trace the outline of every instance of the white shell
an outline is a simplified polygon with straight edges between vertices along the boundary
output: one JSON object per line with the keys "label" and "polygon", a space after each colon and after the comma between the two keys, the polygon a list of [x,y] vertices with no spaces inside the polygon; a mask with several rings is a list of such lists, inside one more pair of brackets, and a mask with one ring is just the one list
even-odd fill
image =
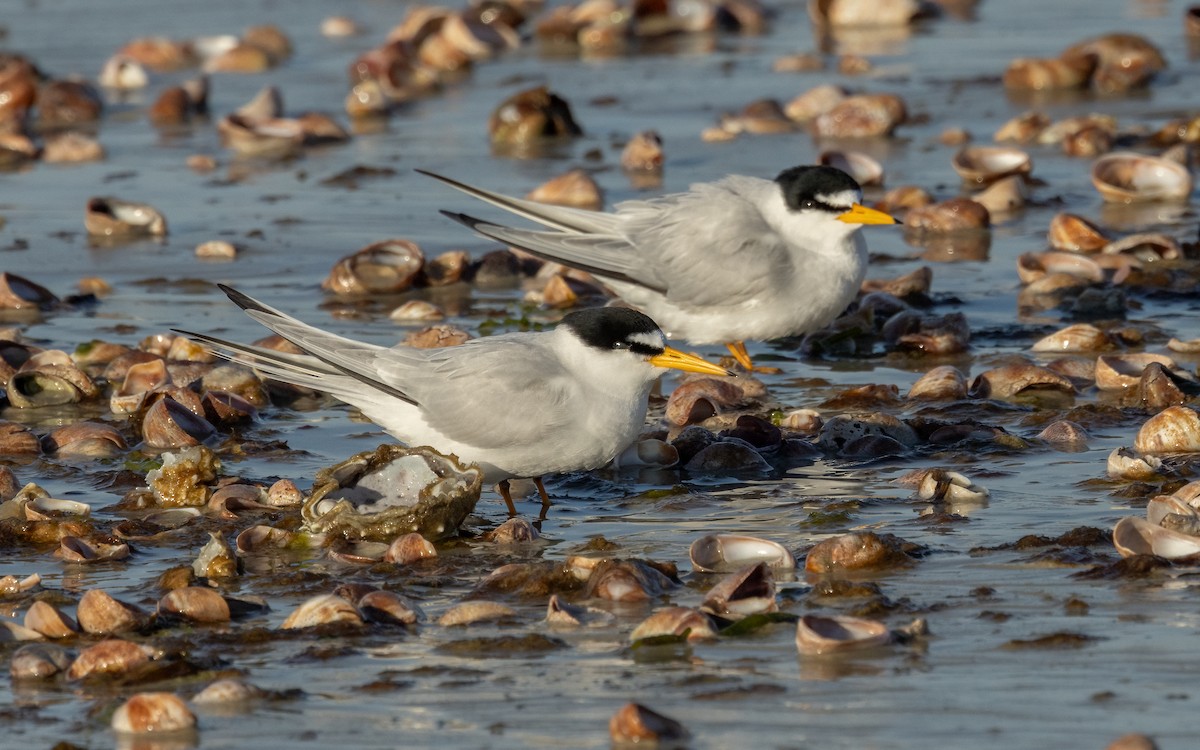
{"label": "white shell", "polygon": [[787,570],[795,568],[796,562],[792,553],[778,543],[751,536],[724,534],[715,534],[702,537],[693,542],[689,550],[689,556],[696,572],[731,572],[752,563],[765,562],[774,569]]}
{"label": "white shell", "polygon": [[1118,521],[1113,531],[1113,544],[1124,558],[1136,554],[1152,554],[1169,559],[1176,559],[1200,554],[1200,538],[1188,535],[1153,524],[1139,517],[1129,516]]}
{"label": "white shell", "polygon": [[1192,176],[1186,167],[1172,160],[1154,157],[1132,152],[1114,152],[1097,159],[1092,165],[1091,176],[1093,184],[1106,202],[1127,203],[1162,200],[1185,200],[1191,192],[1193,183]]}
{"label": "white shell", "polygon": [[846,616],[832,616],[804,615],[797,623],[796,641],[799,652],[804,655],[820,655],[855,649],[862,649],[888,644],[893,638],[888,628],[881,622],[869,619]]}

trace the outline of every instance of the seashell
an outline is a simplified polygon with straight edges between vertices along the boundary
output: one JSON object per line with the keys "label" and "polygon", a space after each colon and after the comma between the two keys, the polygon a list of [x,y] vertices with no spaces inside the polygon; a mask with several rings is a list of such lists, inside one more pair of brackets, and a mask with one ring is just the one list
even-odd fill
{"label": "seashell", "polygon": [[276,64],[292,55],[292,44],[286,34],[277,26],[270,24],[250,26],[243,33],[241,39],[242,43],[256,47],[266,52],[269,56],[272,64]]}
{"label": "seashell", "polygon": [[192,564],[192,568],[196,576],[202,578],[226,578],[238,575],[238,563],[234,551],[219,533],[210,532],[210,539],[201,550],[197,558]]}
{"label": "seashell", "polygon": [[1111,151],[1116,137],[1113,132],[1099,125],[1089,125],[1068,134],[1062,141],[1062,149],[1067,155],[1075,157],[1094,157]]}
{"label": "seashell", "polygon": [[128,447],[122,435],[111,425],[95,422],[77,422],[55,429],[42,439],[42,447],[45,452],[63,457],[86,457],[91,458],[114,457],[125,451]]}
{"label": "seashell", "polygon": [[326,114],[318,112],[308,112],[298,116],[295,121],[296,126],[299,130],[304,145],[316,145],[348,142],[351,136],[335,119]]}
{"label": "seashell", "polygon": [[359,598],[357,605],[359,611],[365,621],[369,622],[394,625],[413,625],[424,616],[420,608],[402,596],[389,591],[376,590],[368,593]]}
{"label": "seashell", "polygon": [[326,549],[326,556],[340,563],[351,565],[368,565],[382,561],[383,557],[387,550],[387,545],[379,542],[349,542],[339,539]]}
{"label": "seashell", "polygon": [[1195,480],[1176,490],[1171,496],[1181,500],[1193,507],[1200,509],[1200,480]]}
{"label": "seashell", "polygon": [[823,616],[811,615],[803,615],[797,623],[796,640],[797,648],[802,655],[828,655],[850,650],[861,650],[886,645],[892,641],[892,635],[888,628],[881,622],[864,618],[845,616]]}
{"label": "seashell", "polygon": [[874,94],[870,95],[857,95],[848,97],[826,112],[816,117],[813,124],[815,134],[820,137],[857,138],[878,137],[889,135],[908,118],[904,101],[893,94]]}
{"label": "seashell", "polygon": [[556,94],[551,92],[545,86],[541,86],[519,92],[502,102],[492,114],[489,120],[488,129],[492,144],[497,146],[526,147],[546,138],[576,137],[582,134],[582,130],[575,121],[568,103]]}
{"label": "seashell", "polygon": [[635,643],[643,639],[667,636],[685,636],[689,642],[715,639],[719,635],[710,615],[699,610],[683,607],[673,606],[659,609],[637,625],[630,635],[630,641]]}
{"label": "seashell", "polygon": [[837,452],[842,451],[859,439],[880,436],[889,438],[906,447],[914,447],[921,441],[912,428],[892,415],[880,413],[862,415],[836,415],[825,422],[818,436],[818,443],[822,449]]}
{"label": "seashell", "polygon": [[701,605],[702,610],[726,618],[739,619],[747,615],[778,611],[778,605],[775,599],[775,584],[770,570],[764,561],[747,566],[727,576],[710,589]]}
{"label": "seashell", "polygon": [[912,385],[906,397],[912,399],[950,401],[966,398],[967,394],[967,386],[965,376],[956,368],[949,365],[942,365],[933,368],[927,372]]}
{"label": "seashell", "polygon": [[362,29],[357,22],[350,18],[345,16],[329,16],[322,20],[319,27],[321,35],[328,38],[342,38],[356,36],[362,33]]}
{"label": "seashell", "polygon": [[618,710],[609,721],[610,737],[614,745],[622,745],[642,744],[648,746],[672,746],[688,738],[688,733],[684,726],[677,721],[636,703],[628,703]]}
{"label": "seashell", "polygon": [[383,558],[385,562],[406,565],[424,559],[437,557],[437,551],[433,544],[424,538],[421,534],[413,532],[398,537],[389,544]]}
{"label": "seashell", "polygon": [[24,620],[24,626],[38,633],[47,638],[56,639],[73,637],[79,633],[80,629],[76,621],[46,601],[35,601],[27,611]]}
{"label": "seashell", "polygon": [[194,51],[190,45],[184,42],[171,40],[164,37],[146,37],[133,40],[120,49],[117,54],[134,59],[154,71],[163,72],[177,70],[191,66],[196,62]]}
{"label": "seashell", "polygon": [[59,305],[59,300],[55,295],[45,288],[19,275],[3,271],[0,275],[0,309],[7,310],[47,310]]}
{"label": "seashell", "polygon": [[448,627],[468,625],[480,622],[503,620],[515,618],[517,614],[511,607],[496,602],[482,601],[467,601],[454,606],[445,612],[438,620],[438,624],[444,627]]}
{"label": "seashell", "polygon": [[825,69],[825,62],[821,56],[813,53],[795,53],[775,58],[772,64],[772,72],[791,73],[816,72]]}
{"label": "seashell", "polygon": [[792,132],[795,128],[795,123],[787,116],[781,103],[774,99],[767,98],[753,101],[737,113],[725,113],[719,119],[719,127],[730,133],[770,134]]}
{"label": "seashell", "polygon": [[344,599],[335,595],[328,594],[312,597],[303,603],[287,617],[280,627],[284,629],[306,628],[332,624],[363,625],[363,620],[356,608]]}
{"label": "seashell", "polygon": [[1129,203],[1168,200],[1185,200],[1191,193],[1193,182],[1191,174],[1185,166],[1171,160],[1130,152],[1113,152],[1097,159],[1092,165],[1091,174],[1092,183],[1105,201],[1113,203]]}
{"label": "seashell", "polygon": [[209,499],[207,506],[209,511],[218,513],[228,517],[236,517],[237,512],[269,509],[273,507],[260,502],[265,499],[266,493],[262,488],[254,485],[238,483],[224,485],[213,492]]}
{"label": "seashell", "polygon": [[1177,405],[1169,407],[1149,418],[1139,430],[1134,443],[1135,450],[1143,454],[1182,453],[1191,453],[1200,452],[1200,415],[1192,408]]}
{"label": "seashell", "polygon": [[664,161],[663,142],[661,137],[655,130],[648,130],[634,134],[625,145],[620,156],[620,162],[622,169],[628,172],[656,174],[662,174]]}
{"label": "seashell", "polygon": [[1152,554],[1171,560],[1189,557],[1200,553],[1200,537],[1185,534],[1153,524],[1142,518],[1130,516],[1119,520],[1113,530],[1113,543],[1119,553],[1124,557],[1140,554]]}
{"label": "seashell", "polygon": [[822,152],[818,157],[818,164],[835,167],[849,174],[862,187],[879,186],[883,184],[884,178],[884,170],[882,165],[873,158],[866,154],[854,151],[835,151],[831,150]]}
{"label": "seashell", "polygon": [[673,445],[658,439],[643,439],[635,442],[629,446],[613,460],[613,466],[619,468],[642,467],[654,467],[665,468],[677,465],[679,461],[679,452]]}
{"label": "seashell", "polygon": [[10,675],[14,681],[51,679],[66,671],[70,665],[71,660],[66,649],[55,644],[39,643],[28,643],[18,648],[12,655],[10,662]]}
{"label": "seashell", "polygon": [[1028,198],[1028,189],[1026,181],[1022,176],[1010,176],[998,180],[980,192],[973,196],[973,200],[987,209],[990,215],[1002,214],[1014,211],[1024,207]]}
{"label": "seashell", "polygon": [[751,563],[762,562],[777,570],[789,570],[795,567],[796,561],[792,554],[784,547],[778,543],[756,537],[730,534],[711,534],[699,538],[692,543],[689,549],[689,557],[695,571],[707,573],[720,572],[731,572],[742,568]]}
{"label": "seashell", "polygon": [[216,429],[206,420],[189,409],[174,398],[166,396],[153,403],[145,413],[142,420],[142,436],[147,448],[172,449],[195,447],[217,435]]}
{"label": "seashell", "polygon": [[1173,337],[1168,342],[1167,347],[1172,351],[1182,354],[1195,354],[1200,353],[1200,338],[1187,340],[1184,340]]}
{"label": "seashell", "polygon": [[1111,33],[1073,45],[1063,52],[1062,59],[1073,59],[1081,57],[1094,57],[1098,63],[1091,77],[1091,85],[1097,92],[1106,94],[1121,93],[1145,85],[1159,71],[1166,67],[1166,62],[1158,48],[1144,38],[1133,34]]}
{"label": "seashell", "polygon": [[607,559],[596,563],[587,580],[586,595],[617,602],[628,602],[645,601],[658,596],[676,585],[674,581],[658,569],[637,560],[619,560]]}
{"label": "seashell", "polygon": [[1090,324],[1083,323],[1068,326],[1040,339],[1032,345],[1031,350],[1037,352],[1079,352],[1098,351],[1112,348],[1112,343],[1104,332]]}
{"label": "seashell", "polygon": [[425,284],[432,287],[446,286],[463,280],[468,268],[470,258],[466,251],[448,251],[426,262],[423,274],[423,279]]}
{"label": "seashell", "polygon": [[239,533],[236,538],[235,543],[237,551],[242,554],[251,554],[260,552],[265,550],[282,549],[290,545],[296,537],[295,533],[287,530],[264,525],[255,525]]}
{"label": "seashell", "polygon": [[242,397],[231,393],[216,391],[205,391],[201,399],[205,418],[212,424],[227,426],[251,423],[257,418],[258,411],[253,403]]}
{"label": "seashell", "polygon": [[824,574],[890,567],[911,562],[911,558],[901,549],[898,540],[890,536],[882,537],[872,532],[854,532],[825,539],[812,547],[806,556],[805,569],[811,573]]}
{"label": "seashell", "polygon": [[87,634],[102,635],[140,629],[150,620],[148,614],[138,607],[115,599],[100,589],[91,589],[84,593],[77,606],[76,618],[80,629]]}
{"label": "seashell", "polygon": [[231,617],[230,608],[224,597],[214,590],[206,587],[190,586],[171,590],[158,601],[157,610],[160,616],[166,614],[175,615],[194,622],[207,623],[228,622]]}
{"label": "seashell", "polygon": [[1174,514],[1191,518],[1200,518],[1200,513],[1185,500],[1173,495],[1161,495],[1153,498],[1147,503],[1146,516],[1148,522],[1155,525],[1161,525],[1168,515]]}
{"label": "seashell", "polygon": [[308,530],[354,541],[361,540],[389,542],[401,534],[416,532],[433,541],[452,534],[475,507],[482,484],[482,474],[476,466],[464,467],[456,460],[425,447],[411,448],[394,445],[384,445],[375,451],[361,453],[335,466],[318,471],[312,493],[302,508],[301,513]]}
{"label": "seashell", "polygon": [[920,4],[915,0],[808,0],[808,13],[814,25],[840,28],[855,27],[906,26],[916,18],[921,10]]}
{"label": "seashell", "polygon": [[1153,363],[1157,363],[1168,369],[1177,370],[1178,366],[1167,356],[1149,353],[1129,353],[1131,354],[1107,355],[1098,357],[1096,361],[1095,378],[1097,388],[1106,391],[1123,391],[1137,386],[1147,366]]}
{"label": "seashell", "polygon": [[78,132],[71,131],[46,137],[42,153],[42,160],[47,163],[71,164],[104,160],[106,154],[105,150],[96,139]]}
{"label": "seashell", "polygon": [[527,194],[526,198],[543,203],[592,210],[600,210],[604,203],[603,191],[591,176],[583,169],[573,169],[542,184]]}
{"label": "seashell", "polygon": [[1111,479],[1120,480],[1141,481],[1160,478],[1159,472],[1162,467],[1162,460],[1154,456],[1137,456],[1129,448],[1121,447],[1112,451],[1107,458],[1107,474]]}
{"label": "seashell", "polygon": [[1058,212],[1051,221],[1048,232],[1048,241],[1053,249],[1077,253],[1096,253],[1108,244],[1109,240],[1099,227],[1080,216],[1065,212]]}
{"label": "seashell", "polygon": [[375,243],[339,260],[322,283],[322,289],[338,295],[389,294],[404,291],[414,283],[422,269],[424,258],[422,251],[416,244],[407,240],[395,239]]}
{"label": "seashell", "polygon": [[403,323],[442,320],[445,316],[445,311],[439,306],[424,300],[409,300],[392,310],[388,316],[391,320]]}
{"label": "seashell", "polygon": [[121,639],[107,639],[82,650],[71,664],[67,672],[67,679],[78,680],[108,676],[117,676],[130,671],[149,661],[154,653],[150,648]]}
{"label": "seashell", "polygon": [[784,111],[787,117],[793,121],[801,123],[810,121],[830,111],[837,105],[847,98],[848,94],[842,87],[826,84],[812,88],[789,101],[784,107]]}
{"label": "seashell", "polygon": [[191,698],[192,703],[201,706],[220,706],[225,705],[242,707],[267,695],[262,689],[238,679],[232,678],[215,680]]}
{"label": "seashell", "polygon": [[150,81],[146,70],[140,62],[134,58],[123,54],[116,54],[108,59],[102,67],[97,80],[103,87],[121,91],[128,91],[146,87]]}
{"label": "seashell", "polygon": [[552,594],[548,602],[546,620],[547,624],[557,627],[604,626],[611,624],[615,619],[615,615],[602,609],[568,604],[561,599],[558,594]]}
{"label": "seashell", "polygon": [[1102,256],[1123,255],[1129,255],[1146,262],[1156,262],[1162,260],[1177,260],[1184,256],[1178,244],[1171,236],[1160,233],[1138,233],[1121,238],[1105,245],[1101,252],[1102,257],[1098,258],[1098,263],[1107,260]]}
{"label": "seashell", "polygon": [[990,223],[990,216],[987,208],[976,201],[964,198],[955,198],[925,206],[915,207],[908,211],[904,219],[906,231],[917,233],[947,233],[968,230],[987,229]]}
{"label": "seashell", "polygon": [[301,123],[293,119],[277,118],[256,118],[240,113],[232,113],[218,120],[217,128],[221,144],[243,157],[273,160],[283,159],[295,155],[303,144],[305,136]]}
{"label": "seashell", "polygon": [[1081,54],[1052,59],[1034,58],[1017,58],[1010,63],[1003,75],[1003,84],[1006,89],[1014,90],[1045,91],[1066,90],[1083,88],[1087,86],[1097,65],[1097,60],[1094,56]]}
{"label": "seashell", "polygon": [[1083,427],[1072,421],[1060,419],[1051,423],[1038,434],[1037,438],[1052,444],[1059,450],[1072,450],[1081,451],[1087,449],[1088,433]]}
{"label": "seashell", "polygon": [[1017,148],[994,146],[969,146],[958,151],[952,159],[952,167],[964,182],[976,186],[988,185],[1006,177],[1017,175],[1027,175],[1032,169],[1032,160],[1028,153]]}
{"label": "seashell", "polygon": [[725,379],[705,377],[690,378],[673,391],[667,403],[665,418],[668,423],[679,426],[701,422],[734,407],[745,403],[742,390]]}
{"label": "seashell", "polygon": [[44,130],[75,128],[98,121],[103,111],[103,101],[98,91],[88,83],[80,80],[51,80],[40,85],[37,97],[37,126]]}
{"label": "seashell", "polygon": [[729,437],[714,442],[701,449],[689,459],[684,468],[691,473],[728,474],[748,474],[765,473],[771,471],[771,466],[750,443],[742,439]]}
{"label": "seashell", "polygon": [[147,473],[146,480],[160,506],[165,507],[198,506],[206,505],[209,490],[205,485],[214,482],[221,464],[215,454],[205,446],[194,446],[175,453],[162,453],[163,464],[160,468]]}
{"label": "seashell", "polygon": [[162,237],[167,234],[166,220],[158,210],[147,204],[125,201],[111,196],[91,197],[86,205],[84,221],[86,231],[92,236],[125,239],[146,236]]}
{"label": "seashell", "polygon": [[1075,253],[1057,252],[1052,251],[1039,253],[1025,253],[1018,257],[1017,264],[1018,277],[1023,284],[1032,284],[1046,279],[1065,275],[1083,282],[1097,283],[1104,280],[1104,272],[1100,265],[1090,257]]}
{"label": "seashell", "polygon": [[262,380],[253,370],[243,366],[225,363],[210,368],[201,368],[200,390],[227,393],[240,397],[255,407],[260,408],[269,405],[270,399]]}
{"label": "seashell", "polygon": [[279,479],[267,489],[266,503],[273,507],[280,508],[298,506],[303,500],[303,494],[291,479]]}
{"label": "seashell", "polygon": [[136,521],[132,519],[119,523],[113,527],[113,533],[118,538],[130,540],[152,539],[179,529],[196,520],[201,515],[197,508],[174,508],[149,514]]}
{"label": "seashell", "polygon": [[10,595],[32,590],[39,586],[41,582],[41,576],[35,573],[23,578],[19,578],[11,574],[0,577],[0,595]]}
{"label": "seashell", "polygon": [[182,699],[172,693],[164,692],[143,692],[135,694],[129,698],[112,714],[111,725],[115,732],[129,734],[149,734],[157,737],[194,729],[197,720]]}
{"label": "seashell", "polygon": [[917,499],[934,502],[960,503],[971,502],[985,502],[989,496],[989,492],[960,473],[937,468],[916,470],[896,478],[895,482],[903,486],[915,487],[916,491],[915,495]]}
{"label": "seashell", "polygon": [[1027,112],[1010,119],[994,133],[994,140],[998,142],[1012,141],[1023,144],[1033,142],[1050,124],[1050,119],[1045,115],[1039,112]]}
{"label": "seashell", "polygon": [[1071,153],[1068,144],[1085,131],[1100,131],[1111,138],[1117,134],[1117,120],[1110,115],[1098,114],[1089,114],[1071,117],[1056,121],[1044,129],[1036,139],[1039,144],[1048,145],[1063,145],[1064,151]]}
{"label": "seashell", "polygon": [[130,553],[130,547],[124,543],[110,544],[74,536],[63,536],[60,541],[60,547],[54,554],[66,563],[79,564],[85,564],[126,559]]}
{"label": "seashell", "polygon": [[972,398],[995,399],[1010,399],[1033,393],[1048,391],[1074,395],[1075,391],[1074,385],[1065,377],[1046,368],[1030,364],[1016,364],[1000,366],[984,372],[975,378],[969,390],[969,394]]}
{"label": "seashell", "polygon": [[496,544],[506,544],[523,543],[537,540],[541,536],[533,524],[523,518],[515,517],[507,520],[496,528],[481,535],[480,539]]}

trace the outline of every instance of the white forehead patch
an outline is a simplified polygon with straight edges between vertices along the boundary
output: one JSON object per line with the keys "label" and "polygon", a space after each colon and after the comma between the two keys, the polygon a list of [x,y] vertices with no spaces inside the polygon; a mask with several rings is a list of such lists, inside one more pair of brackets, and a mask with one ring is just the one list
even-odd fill
{"label": "white forehead patch", "polygon": [[817,194],[815,197],[820,201],[828,205],[839,207],[851,208],[854,204],[861,201],[861,195],[858,191],[850,190],[845,190],[830,194]]}
{"label": "white forehead patch", "polygon": [[663,349],[665,346],[664,338],[660,332],[639,332],[631,335],[627,338],[630,342],[639,344],[656,349]]}

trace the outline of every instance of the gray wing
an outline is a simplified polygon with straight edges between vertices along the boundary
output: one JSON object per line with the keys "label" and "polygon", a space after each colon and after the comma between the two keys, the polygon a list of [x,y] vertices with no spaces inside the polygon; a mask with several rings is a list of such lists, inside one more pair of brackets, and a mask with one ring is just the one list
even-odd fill
{"label": "gray wing", "polygon": [[[521,333],[472,340],[460,346],[434,350],[426,368],[407,372],[404,388],[421,406],[427,424],[449,438],[481,448],[497,448],[540,441],[573,421],[572,403],[577,395],[577,388],[557,359],[544,344],[546,335]],[[398,347],[386,351],[380,356],[379,367],[385,378],[396,357],[404,357]]]}
{"label": "gray wing", "polygon": [[666,281],[666,299],[679,306],[730,306],[753,299],[765,289],[775,287],[794,271],[790,253],[773,229],[767,224],[753,200],[761,181],[753,178],[727,178],[716,183],[695,185],[690,192],[668,196],[653,201],[624,203],[616,205],[617,215],[622,218],[624,235],[644,256],[643,262],[654,269],[654,275]]}
{"label": "gray wing", "polygon": [[591,233],[610,234],[617,231],[620,222],[611,214],[595,211],[559,206],[515,198],[476,187],[426,170],[416,169],[418,173],[431,177],[467,194],[515,214],[560,231],[572,233]]}

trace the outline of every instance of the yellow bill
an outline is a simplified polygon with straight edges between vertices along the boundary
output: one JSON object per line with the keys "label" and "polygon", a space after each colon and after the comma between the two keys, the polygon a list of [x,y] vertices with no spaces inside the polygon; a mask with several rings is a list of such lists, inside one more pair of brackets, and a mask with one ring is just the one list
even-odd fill
{"label": "yellow bill", "polygon": [[884,212],[869,208],[856,203],[852,208],[836,217],[840,221],[853,224],[900,224],[903,222]]}
{"label": "yellow bill", "polygon": [[665,347],[663,353],[650,357],[649,362],[654,366],[690,372],[714,375],[732,376],[733,373],[696,355],[688,354],[669,347]]}

